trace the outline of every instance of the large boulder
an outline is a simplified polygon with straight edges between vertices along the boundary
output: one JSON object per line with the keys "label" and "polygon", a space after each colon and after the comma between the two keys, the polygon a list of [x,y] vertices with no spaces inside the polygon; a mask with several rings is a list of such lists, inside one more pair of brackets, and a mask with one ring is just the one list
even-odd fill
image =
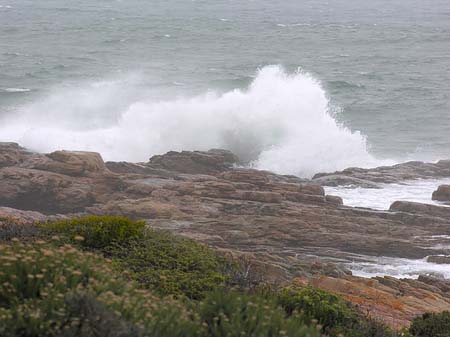
{"label": "large boulder", "polygon": [[94,202],[94,198],[92,194],[92,189],[88,181],[73,180],[70,177],[50,172],[14,167],[0,168],[0,206],[6,206],[24,210],[28,210],[37,211],[45,213],[66,213],[80,211]]}
{"label": "large boulder", "polygon": [[395,201],[390,207],[390,211],[411,213],[414,214],[421,214],[438,217],[450,218],[450,208],[448,207],[419,203],[415,202],[401,201]]}
{"label": "large boulder", "polygon": [[3,167],[12,166],[20,164],[29,156],[32,154],[27,151],[16,143],[10,143],[0,142],[0,168]]}
{"label": "large boulder", "polygon": [[433,193],[432,198],[432,200],[447,202],[450,202],[450,185],[442,185],[438,187],[438,189]]}
{"label": "large boulder", "polygon": [[172,151],[162,155],[153,156],[150,160],[147,165],[156,169],[163,169],[180,173],[197,174],[213,174],[221,172],[228,169],[240,161],[231,151],[214,149],[215,150],[203,151],[186,151],[178,152]]}
{"label": "large boulder", "polygon": [[27,166],[27,167],[40,170],[53,172],[76,177],[90,176],[95,175],[102,174],[109,171],[106,167],[104,162],[100,154],[94,152],[62,151],[55,151],[55,152],[42,156],[35,157]]}

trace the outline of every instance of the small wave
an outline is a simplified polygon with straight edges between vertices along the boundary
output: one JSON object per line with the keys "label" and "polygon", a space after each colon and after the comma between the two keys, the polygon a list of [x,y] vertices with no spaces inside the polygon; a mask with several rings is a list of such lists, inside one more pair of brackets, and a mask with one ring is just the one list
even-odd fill
{"label": "small wave", "polygon": [[32,89],[24,88],[7,88],[3,89],[4,92],[13,93],[19,93],[30,92],[31,90]]}
{"label": "small wave", "polygon": [[450,264],[438,264],[427,262],[427,258],[415,260],[402,258],[384,257],[367,257],[368,262],[358,262],[347,264],[347,266],[355,276],[368,277],[366,278],[381,276],[391,276],[397,278],[403,278],[416,279],[421,275],[431,275],[443,277],[450,280]]}
{"label": "small wave", "polygon": [[401,184],[380,184],[379,189],[367,188],[329,187],[325,187],[327,194],[337,195],[343,198],[345,205],[357,207],[362,207],[383,210],[387,210],[394,201],[407,201],[446,206],[442,203],[431,200],[432,194],[439,185],[450,184],[450,178],[443,178],[441,179],[426,179],[405,181]]}

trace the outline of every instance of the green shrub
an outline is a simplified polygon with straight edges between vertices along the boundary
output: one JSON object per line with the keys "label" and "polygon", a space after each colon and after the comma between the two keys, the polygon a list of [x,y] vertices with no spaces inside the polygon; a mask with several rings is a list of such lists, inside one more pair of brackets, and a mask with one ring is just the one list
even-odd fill
{"label": "green shrub", "polygon": [[226,278],[225,273],[229,271],[230,263],[208,247],[192,240],[171,234],[165,231],[149,229],[145,228],[145,224],[140,221],[134,221],[121,217],[99,216],[90,216],[84,218],[47,223],[41,225],[41,229],[48,235],[59,234],[62,238],[79,245],[85,249],[103,253],[104,255],[113,259],[115,267],[143,286],[161,295],[187,296],[192,299],[202,299],[203,293],[225,284]]}
{"label": "green shrub", "polygon": [[290,316],[294,312],[299,312],[301,320],[307,324],[316,321],[322,326],[322,332],[330,336],[336,336],[343,335],[346,337],[386,337],[395,336],[395,333],[388,329],[381,323],[364,317],[351,307],[339,296],[326,291],[310,287],[297,287],[293,286],[282,289],[279,293],[279,302]]}
{"label": "green shrub", "polygon": [[186,296],[192,299],[201,299],[205,292],[224,285],[226,278],[223,272],[227,263],[225,259],[206,246],[189,239],[174,235],[164,231],[154,230],[148,230],[142,239],[132,241],[125,245],[117,245],[109,252],[113,258],[116,266],[121,270],[128,272],[130,277],[146,287],[162,295]]}
{"label": "green shrub", "polygon": [[[82,253],[70,245],[66,245],[56,248],[38,240],[35,245],[24,245],[17,242],[0,246],[0,337],[77,336],[142,336],[147,335],[164,337],[173,336],[184,337],[202,335],[202,327],[192,320],[193,315],[181,303],[168,299],[161,299],[144,290],[140,290],[114,273],[110,262],[91,253]],[[114,333],[106,333],[114,327]]]}
{"label": "green shrub", "polygon": [[207,328],[207,337],[233,337],[237,336],[246,337],[271,337],[280,336],[299,337],[318,337],[321,335],[316,327],[306,325],[299,320],[294,313],[291,317],[286,317],[285,311],[277,305],[275,300],[255,295],[251,296],[233,291],[229,292],[223,291],[216,291],[207,295],[205,299],[198,305],[198,312],[202,321]]}
{"label": "green shrub", "polygon": [[122,243],[134,238],[139,238],[144,236],[145,222],[141,221],[134,221],[124,217],[106,216],[89,216],[87,217],[79,218],[41,224],[40,227],[45,232],[51,234],[62,234],[67,237],[72,241],[78,241],[84,248],[91,249],[104,249],[117,242]]}
{"label": "green shrub", "polygon": [[414,319],[410,328],[410,332],[413,336],[422,337],[450,337],[450,311],[445,311],[441,313],[427,313],[419,317]]}

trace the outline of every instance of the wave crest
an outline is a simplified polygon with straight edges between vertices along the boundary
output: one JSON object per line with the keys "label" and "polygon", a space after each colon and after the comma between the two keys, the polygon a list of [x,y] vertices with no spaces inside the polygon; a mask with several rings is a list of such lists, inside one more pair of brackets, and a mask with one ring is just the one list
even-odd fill
{"label": "wave crest", "polygon": [[377,164],[375,160],[368,152],[365,137],[338,124],[329,110],[329,102],[319,82],[308,74],[300,72],[288,74],[280,66],[268,66],[259,70],[254,80],[245,90],[237,89],[221,94],[210,92],[194,97],[161,101],[136,99],[130,92],[135,89],[130,85],[125,87],[119,82],[104,83],[67,91],[59,91],[22,109],[6,120],[0,128],[0,139],[11,141],[16,141],[29,148],[40,151],[51,151],[62,148],[66,149],[99,151],[107,160],[143,161],[155,154],[161,154],[171,150],[206,150],[212,148],[225,148],[234,152],[244,161],[256,168],[308,177],[320,171],[332,171],[351,166],[369,166]]}

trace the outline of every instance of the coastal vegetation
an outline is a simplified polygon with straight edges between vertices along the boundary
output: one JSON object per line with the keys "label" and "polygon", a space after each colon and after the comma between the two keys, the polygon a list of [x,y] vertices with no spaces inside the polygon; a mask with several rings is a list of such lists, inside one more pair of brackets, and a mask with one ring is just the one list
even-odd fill
{"label": "coastal vegetation", "polygon": [[250,287],[240,279],[239,263],[200,243],[159,230],[149,228],[142,222],[120,217],[91,216],[84,218],[42,223],[25,231],[12,221],[9,226],[2,227],[2,242],[0,246],[0,336],[11,337],[65,336],[82,337],[98,336],[225,337],[243,336],[248,337],[290,336],[295,337],[343,336],[348,337],[386,337],[391,336],[448,337],[450,313],[424,315],[413,322],[410,331],[398,332],[391,331],[381,323],[363,315],[339,296],[322,290],[302,286],[277,287],[261,282]]}

